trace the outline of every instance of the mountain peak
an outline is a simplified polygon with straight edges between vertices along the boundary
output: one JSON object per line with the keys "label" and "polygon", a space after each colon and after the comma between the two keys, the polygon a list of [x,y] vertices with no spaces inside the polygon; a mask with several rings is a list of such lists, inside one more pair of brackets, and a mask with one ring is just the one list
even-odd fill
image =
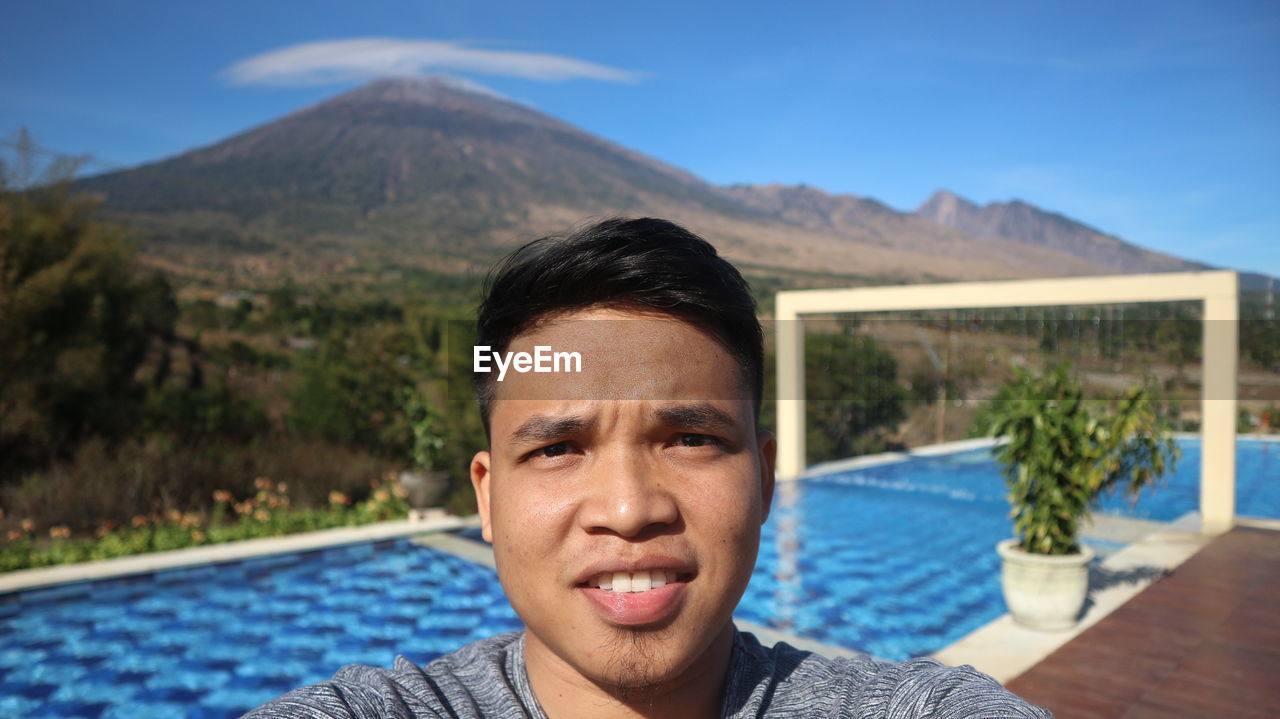
{"label": "mountain peak", "polygon": [[938,189],[916,210],[915,214],[928,218],[941,225],[948,227],[955,227],[962,218],[980,210],[975,203],[946,189]]}
{"label": "mountain peak", "polygon": [[409,102],[423,104],[433,104],[450,95],[473,95],[515,104],[513,100],[479,83],[450,75],[435,74],[423,76],[392,77],[375,80],[335,97],[329,100]]}

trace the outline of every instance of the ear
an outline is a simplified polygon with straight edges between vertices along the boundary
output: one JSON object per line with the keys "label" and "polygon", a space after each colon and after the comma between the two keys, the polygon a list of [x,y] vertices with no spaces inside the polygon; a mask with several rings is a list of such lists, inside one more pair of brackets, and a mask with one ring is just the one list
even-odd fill
{"label": "ear", "polygon": [[470,477],[476,497],[478,513],[481,520],[482,535],[485,540],[492,544],[493,540],[490,510],[490,493],[492,476],[491,471],[491,457],[488,451],[480,451],[474,456],[470,466]]}
{"label": "ear", "polygon": [[762,501],[762,513],[761,524],[765,522],[769,516],[773,499],[776,479],[775,469],[777,448],[777,443],[773,433],[762,429],[757,435],[760,462]]}

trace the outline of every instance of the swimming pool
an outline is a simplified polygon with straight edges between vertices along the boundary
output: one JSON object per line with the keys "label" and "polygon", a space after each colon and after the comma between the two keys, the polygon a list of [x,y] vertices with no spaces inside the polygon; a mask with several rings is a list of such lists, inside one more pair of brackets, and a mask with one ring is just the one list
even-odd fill
{"label": "swimming pool", "polygon": [[290,689],[330,677],[337,668],[350,662],[388,667],[399,652],[421,664],[479,638],[522,626],[507,602],[492,569],[401,539],[94,582],[87,582],[0,596],[0,717],[200,717],[234,717]]}
{"label": "swimming pool", "polygon": [[[829,644],[857,649],[894,661],[937,651],[1004,613],[995,543],[1011,534],[1004,485],[989,447],[879,465],[804,479],[781,486],[770,522],[766,524],[756,571],[737,613],[743,618]],[[1178,440],[1183,455],[1176,468],[1155,491],[1145,492],[1134,507],[1122,495],[1105,499],[1103,513],[1169,522],[1199,508],[1199,441]],[[1239,515],[1280,518],[1280,443],[1255,440],[1238,441],[1237,507]],[[1115,543],[1090,539],[1096,549],[1115,550]]]}
{"label": "swimming pool", "polygon": [[[291,688],[323,679],[348,662],[387,667],[398,652],[421,664],[476,639],[520,627],[491,569],[406,540],[393,540],[0,595],[0,717],[233,717]],[[739,617],[823,642],[897,659],[934,652],[1003,613],[994,543],[1010,534],[1002,484],[986,449],[911,460],[783,484],[765,529],[755,575],[738,610]],[[1239,513],[1280,518],[1280,444],[1240,441]],[[1179,474],[1131,511],[1121,498],[1119,507],[1135,516],[1171,519],[1197,506],[1198,447],[1186,442]]]}

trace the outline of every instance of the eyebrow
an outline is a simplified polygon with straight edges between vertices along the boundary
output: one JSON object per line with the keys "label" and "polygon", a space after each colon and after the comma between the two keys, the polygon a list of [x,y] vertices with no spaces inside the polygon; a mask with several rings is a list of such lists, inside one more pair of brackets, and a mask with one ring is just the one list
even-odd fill
{"label": "eyebrow", "polygon": [[685,429],[704,430],[725,432],[734,429],[737,424],[729,414],[714,406],[704,403],[664,407],[656,410],[653,415],[664,424]]}
{"label": "eyebrow", "polygon": [[579,415],[565,416],[543,415],[535,415],[523,423],[510,434],[509,439],[514,443],[538,443],[559,439],[569,435],[581,432],[592,425],[593,421]]}

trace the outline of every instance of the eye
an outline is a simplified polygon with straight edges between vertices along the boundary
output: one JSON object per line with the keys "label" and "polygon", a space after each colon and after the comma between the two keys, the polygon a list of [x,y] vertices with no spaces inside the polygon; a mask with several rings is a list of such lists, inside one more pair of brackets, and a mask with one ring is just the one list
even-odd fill
{"label": "eye", "polygon": [[528,453],[521,458],[521,462],[530,460],[543,458],[552,459],[560,457],[569,454],[572,448],[568,441],[561,441],[538,448]]}
{"label": "eye", "polygon": [[531,453],[532,456],[537,456],[556,457],[567,453],[569,448],[567,442],[559,442],[554,444],[543,447]]}
{"label": "eye", "polygon": [[692,433],[682,433],[677,439],[677,445],[685,447],[696,447],[713,446],[721,443],[718,439],[709,435]]}

